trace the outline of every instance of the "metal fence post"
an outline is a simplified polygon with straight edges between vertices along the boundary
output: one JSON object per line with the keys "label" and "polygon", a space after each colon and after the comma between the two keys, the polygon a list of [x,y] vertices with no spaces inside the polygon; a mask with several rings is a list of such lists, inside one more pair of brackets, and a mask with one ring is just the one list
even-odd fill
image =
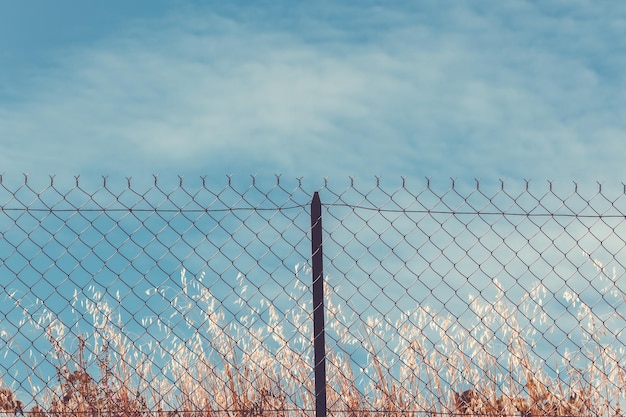
{"label": "metal fence post", "polygon": [[325,355],[324,304],[324,290],[323,267],[322,244],[322,225],[321,202],[318,192],[315,192],[311,203],[311,228],[312,250],[312,275],[313,297],[314,344],[314,352],[315,396],[316,402],[315,417],[326,417],[327,406],[326,399],[326,370]]}

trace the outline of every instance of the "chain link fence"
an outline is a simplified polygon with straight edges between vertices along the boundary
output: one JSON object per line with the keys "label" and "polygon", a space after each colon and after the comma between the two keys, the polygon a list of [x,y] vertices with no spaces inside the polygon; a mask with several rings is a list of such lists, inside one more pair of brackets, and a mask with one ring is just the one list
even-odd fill
{"label": "chain link fence", "polygon": [[626,380],[625,187],[543,183],[457,183],[354,181],[305,186],[301,180],[263,180],[152,178],[145,182],[79,179],[63,185],[52,178],[41,183],[27,177],[12,182],[0,177],[0,413],[45,416],[312,416],[319,413],[316,388],[312,286],[312,189],[321,197],[325,327],[325,414],[340,417],[471,415],[530,416],[623,416]]}

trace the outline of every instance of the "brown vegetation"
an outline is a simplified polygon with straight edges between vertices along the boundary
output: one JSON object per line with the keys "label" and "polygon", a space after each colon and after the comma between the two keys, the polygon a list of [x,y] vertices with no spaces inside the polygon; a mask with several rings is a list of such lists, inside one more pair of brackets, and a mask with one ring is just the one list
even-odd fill
{"label": "brown vegetation", "polygon": [[[518,316],[540,318],[541,311],[535,311],[541,291],[535,291],[515,305],[510,305],[502,293],[486,305],[483,300],[472,299],[471,306],[477,325],[470,329],[459,325],[455,318],[420,306],[393,324],[392,337],[380,317],[363,318],[360,329],[346,327],[342,309],[331,301],[328,306],[328,316],[335,344],[328,347],[328,408],[331,417],[514,416],[527,417],[538,416],[623,417],[621,406],[626,399],[626,371],[614,347],[605,345],[595,335],[602,331],[587,306],[581,305],[580,325],[589,327],[584,345],[586,364],[563,356],[560,375],[577,375],[568,381],[544,371],[541,358],[536,357]],[[110,310],[102,299],[86,308],[99,326],[95,334],[74,336],[75,348],[72,352],[67,346],[70,332],[57,319],[36,323],[48,335],[57,371],[56,380],[46,386],[30,403],[7,388],[0,388],[0,414],[28,414],[34,417],[94,417],[99,416],[160,417],[311,417],[314,413],[311,338],[312,331],[306,304],[280,315],[269,302],[260,303],[268,317],[255,321],[252,311],[237,322],[227,322],[223,310],[200,280],[190,283],[185,279],[184,288],[177,298],[181,305],[191,305],[195,311],[179,309],[192,333],[185,341],[163,323],[164,331],[171,338],[152,345],[140,345],[126,336],[121,325],[110,320]],[[358,369],[343,347],[355,344],[368,353],[369,363],[366,369]],[[183,295],[192,299],[193,303],[185,304]],[[159,363],[154,357],[167,358]]]}

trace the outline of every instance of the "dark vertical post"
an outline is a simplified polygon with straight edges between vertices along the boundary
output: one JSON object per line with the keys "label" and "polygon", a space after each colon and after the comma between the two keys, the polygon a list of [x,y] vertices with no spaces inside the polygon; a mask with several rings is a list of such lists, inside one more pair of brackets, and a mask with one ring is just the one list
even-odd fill
{"label": "dark vertical post", "polygon": [[315,192],[311,203],[311,228],[312,250],[312,268],[313,302],[314,340],[314,367],[315,381],[316,417],[326,417],[327,404],[326,401],[326,365],[325,361],[324,298],[323,262],[322,249],[322,223],[321,202],[318,192]]}

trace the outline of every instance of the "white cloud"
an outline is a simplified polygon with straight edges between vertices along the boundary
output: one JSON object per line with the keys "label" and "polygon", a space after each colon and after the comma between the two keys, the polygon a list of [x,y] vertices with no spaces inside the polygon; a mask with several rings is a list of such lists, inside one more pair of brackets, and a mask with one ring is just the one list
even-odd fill
{"label": "white cloud", "polygon": [[[626,130],[619,109],[626,104],[618,92],[624,78],[608,76],[615,63],[607,58],[604,73],[593,67],[591,55],[603,30],[599,23],[582,22],[582,35],[575,32],[579,17],[558,18],[525,2],[481,12],[458,6],[452,10],[399,11],[390,8],[376,15],[365,12],[351,19],[352,8],[340,9],[344,23],[332,23],[300,11],[301,31],[281,21],[277,30],[247,17],[227,19],[201,10],[120,33],[93,46],[60,53],[58,68],[35,79],[21,102],[0,108],[2,135],[13,139],[3,162],[6,171],[37,170],[83,172],[96,165],[102,171],[155,171],[180,168],[206,172],[208,166],[237,166],[255,172],[263,165],[274,171],[306,175],[430,174],[484,176],[576,175],[587,152],[598,150],[590,141],[603,140],[609,146],[621,148],[620,138]],[[555,41],[549,37],[569,36],[581,43],[581,51],[571,50],[566,39]],[[607,175],[602,166],[593,165],[598,175]],[[433,22],[417,19],[424,14],[432,16]],[[600,156],[614,158],[609,148]]]}

